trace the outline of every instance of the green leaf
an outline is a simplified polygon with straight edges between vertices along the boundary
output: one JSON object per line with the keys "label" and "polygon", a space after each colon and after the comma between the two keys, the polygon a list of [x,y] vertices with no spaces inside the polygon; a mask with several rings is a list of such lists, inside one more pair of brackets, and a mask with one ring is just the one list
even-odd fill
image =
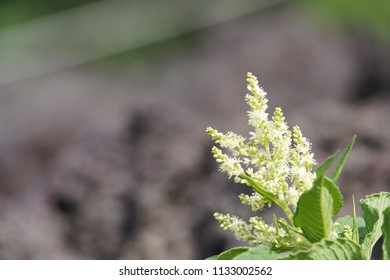
{"label": "green leaf", "polygon": [[261,245],[256,247],[251,247],[243,246],[232,248],[216,256],[209,258],[215,260],[274,260],[280,258],[279,254],[274,252],[268,247],[264,245]]}
{"label": "green leaf", "polygon": [[328,190],[331,194],[333,199],[333,215],[335,215],[339,212],[343,205],[344,199],[343,201],[343,197],[339,189],[332,180],[331,181],[328,177],[324,177],[324,179],[323,183]]}
{"label": "green leaf", "polygon": [[386,260],[390,260],[390,207],[389,207],[384,211],[383,212],[384,217],[383,221],[382,230],[384,237],[383,245],[382,246],[383,254],[383,258]]}
{"label": "green leaf", "polygon": [[250,249],[235,257],[234,256],[234,260],[275,260],[279,258],[281,256],[277,253],[272,251],[269,247],[264,245],[260,245],[260,246],[248,248]]}
{"label": "green leaf", "polygon": [[275,195],[271,192],[267,190],[261,186],[250,177],[246,175],[243,175],[243,176],[247,181],[252,188],[258,193],[262,196],[270,201],[274,202],[277,199]]}
{"label": "green leaf", "polygon": [[353,212],[353,220],[352,231],[352,235],[353,241],[359,244],[360,244],[360,236],[358,228],[356,212],[355,201],[354,196],[352,196]]}
{"label": "green leaf", "polygon": [[335,169],[332,179],[334,183],[336,183],[340,175],[345,163],[348,156],[356,139],[356,135],[354,135],[349,142],[340,159]]}
{"label": "green leaf", "polygon": [[[339,236],[344,237],[344,225],[349,225],[353,230],[354,221],[354,217],[348,215],[339,218],[334,222],[339,224],[338,225],[335,229]],[[358,231],[359,239],[359,243],[360,245],[363,241],[367,233],[367,229],[366,228],[364,219],[361,217],[356,217],[356,226]]]}
{"label": "green leaf", "polygon": [[239,247],[235,247],[223,252],[217,256],[216,260],[231,260],[238,255],[248,251],[250,247],[245,246],[241,246]]}
{"label": "green leaf", "polygon": [[284,260],[360,260],[364,259],[361,251],[361,247],[357,244],[349,240],[341,238],[334,240],[323,240],[320,242],[314,244],[310,249],[291,254],[284,258]]}
{"label": "green leaf", "polygon": [[386,192],[382,192],[367,196],[366,198],[360,201],[361,206],[364,220],[365,220],[367,231],[368,232],[362,244],[363,252],[367,259],[371,258],[372,250],[373,247],[378,240],[382,234],[381,228],[383,223],[384,217],[383,212],[386,208],[390,207],[390,193]]}
{"label": "green leaf", "polygon": [[318,166],[316,170],[316,174],[317,178],[319,178],[325,175],[325,174],[332,164],[336,157],[338,153],[338,150],[336,153],[328,157],[323,163]]}
{"label": "green leaf", "polygon": [[279,207],[283,209],[286,215],[291,222],[292,224],[293,214],[290,209],[287,205],[284,200],[278,200],[275,194],[267,190],[261,186],[255,181],[250,177],[246,175],[242,175],[247,181],[250,186],[258,193],[265,198],[270,201],[276,203]]}
{"label": "green leaf", "polygon": [[302,194],[298,202],[296,212],[294,218],[294,224],[302,229],[304,236],[311,242],[317,242],[324,238],[330,238],[333,230],[333,217],[340,209],[343,203],[342,195],[337,187],[329,178],[322,176],[316,179],[312,188]]}

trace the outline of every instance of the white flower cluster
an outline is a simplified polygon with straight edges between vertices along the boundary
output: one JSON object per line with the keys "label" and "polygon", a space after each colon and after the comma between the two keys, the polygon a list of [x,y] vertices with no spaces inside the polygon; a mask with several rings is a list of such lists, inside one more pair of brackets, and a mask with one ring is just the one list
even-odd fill
{"label": "white flower cluster", "polygon": [[[227,173],[229,178],[233,177],[235,182],[250,185],[246,177],[248,176],[265,190],[275,195],[279,205],[285,205],[285,211],[295,210],[300,196],[303,192],[311,188],[316,175],[312,170],[315,163],[308,139],[303,136],[298,126],[294,126],[291,132],[286,123],[281,108],[276,108],[270,120],[267,112],[268,104],[265,91],[259,87],[258,80],[252,73],[247,73],[248,92],[246,96],[246,101],[250,108],[248,112],[249,123],[254,129],[248,139],[231,132],[224,134],[210,127],[205,130],[220,148],[213,146],[212,152],[222,171]],[[276,232],[276,228],[265,224],[256,217],[250,220],[249,225],[237,218],[233,218],[229,214],[222,215],[216,212],[215,216],[225,230],[229,229],[233,231],[239,240],[245,241],[253,244],[264,243],[274,243],[269,240]],[[241,194],[240,198],[243,204],[250,205],[253,211],[261,210],[265,205],[269,205],[273,202],[255,191],[252,195]],[[286,233],[282,231],[278,231],[279,237]]]}

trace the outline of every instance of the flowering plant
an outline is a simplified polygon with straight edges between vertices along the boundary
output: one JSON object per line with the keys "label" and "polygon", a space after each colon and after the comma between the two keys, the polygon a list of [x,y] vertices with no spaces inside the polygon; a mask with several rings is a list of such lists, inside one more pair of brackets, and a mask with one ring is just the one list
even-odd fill
{"label": "flowering plant", "polygon": [[231,230],[237,239],[251,245],[233,248],[209,259],[370,259],[373,247],[380,237],[384,236],[383,253],[384,259],[390,259],[390,193],[382,192],[371,195],[360,201],[363,217],[356,217],[354,200],[353,204],[353,215],[339,218],[334,222],[334,218],[343,205],[343,198],[336,184],[356,137],[353,136],[339,160],[331,178],[325,175],[337,156],[338,152],[329,157],[313,171],[316,164],[309,140],[303,136],[299,126],[294,126],[291,131],[286,123],[281,108],[277,107],[270,119],[267,111],[268,107],[266,93],[259,85],[257,78],[251,73],[247,73],[248,92],[246,101],[250,108],[248,112],[249,125],[254,128],[247,139],[230,131],[224,134],[210,127],[205,130],[220,148],[213,146],[212,152],[221,170],[236,182],[251,187],[253,191],[252,195],[242,194],[238,197],[244,205],[249,205],[254,213],[274,204],[283,210],[285,217],[273,216],[273,224],[267,224],[261,216],[252,216],[247,223],[239,217],[228,214],[215,213],[214,216],[223,230]]}

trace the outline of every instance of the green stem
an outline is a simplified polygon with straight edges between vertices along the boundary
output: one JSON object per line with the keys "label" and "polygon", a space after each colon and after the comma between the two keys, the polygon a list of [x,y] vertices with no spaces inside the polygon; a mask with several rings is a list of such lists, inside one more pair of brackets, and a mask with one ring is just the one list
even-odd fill
{"label": "green stem", "polygon": [[283,210],[287,217],[291,225],[294,226],[294,215],[291,210],[288,206],[284,200],[280,200],[279,199],[275,200],[275,203]]}
{"label": "green stem", "polygon": [[294,248],[294,250],[299,250],[305,248],[310,248],[312,245],[312,243],[306,239],[303,235],[300,234],[300,238],[299,239],[301,240],[298,240],[297,244]]}

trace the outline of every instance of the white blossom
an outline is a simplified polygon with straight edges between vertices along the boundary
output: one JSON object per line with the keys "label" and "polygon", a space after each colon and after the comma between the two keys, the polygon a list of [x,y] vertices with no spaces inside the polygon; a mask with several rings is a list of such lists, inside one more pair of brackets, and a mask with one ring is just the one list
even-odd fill
{"label": "white blossom", "polygon": [[[270,120],[267,112],[268,106],[267,93],[259,86],[257,78],[248,72],[247,79],[249,92],[245,98],[250,109],[248,113],[248,124],[253,127],[253,131],[249,132],[249,139],[231,132],[224,134],[210,127],[205,130],[211,137],[225,152],[216,147],[212,147],[212,153],[219,164],[220,170],[228,174],[229,178],[234,177],[234,182],[250,185],[246,177],[247,175],[260,186],[275,195],[279,205],[285,205],[285,211],[295,211],[300,195],[305,191],[311,188],[315,179],[315,174],[312,170],[315,164],[314,156],[311,152],[311,145],[308,139],[303,136],[297,125],[291,131],[286,122],[281,108],[277,107]],[[282,228],[266,224],[260,217],[256,216],[249,219],[249,224],[237,217],[216,213],[215,216],[224,230],[232,230],[238,239],[253,244],[268,244],[274,247],[279,247],[294,242],[293,237]],[[240,198],[243,204],[251,206],[253,211],[258,211],[267,205],[269,206],[274,202],[257,193],[250,195],[241,194]],[[278,223],[285,221],[279,219],[274,221]]]}

